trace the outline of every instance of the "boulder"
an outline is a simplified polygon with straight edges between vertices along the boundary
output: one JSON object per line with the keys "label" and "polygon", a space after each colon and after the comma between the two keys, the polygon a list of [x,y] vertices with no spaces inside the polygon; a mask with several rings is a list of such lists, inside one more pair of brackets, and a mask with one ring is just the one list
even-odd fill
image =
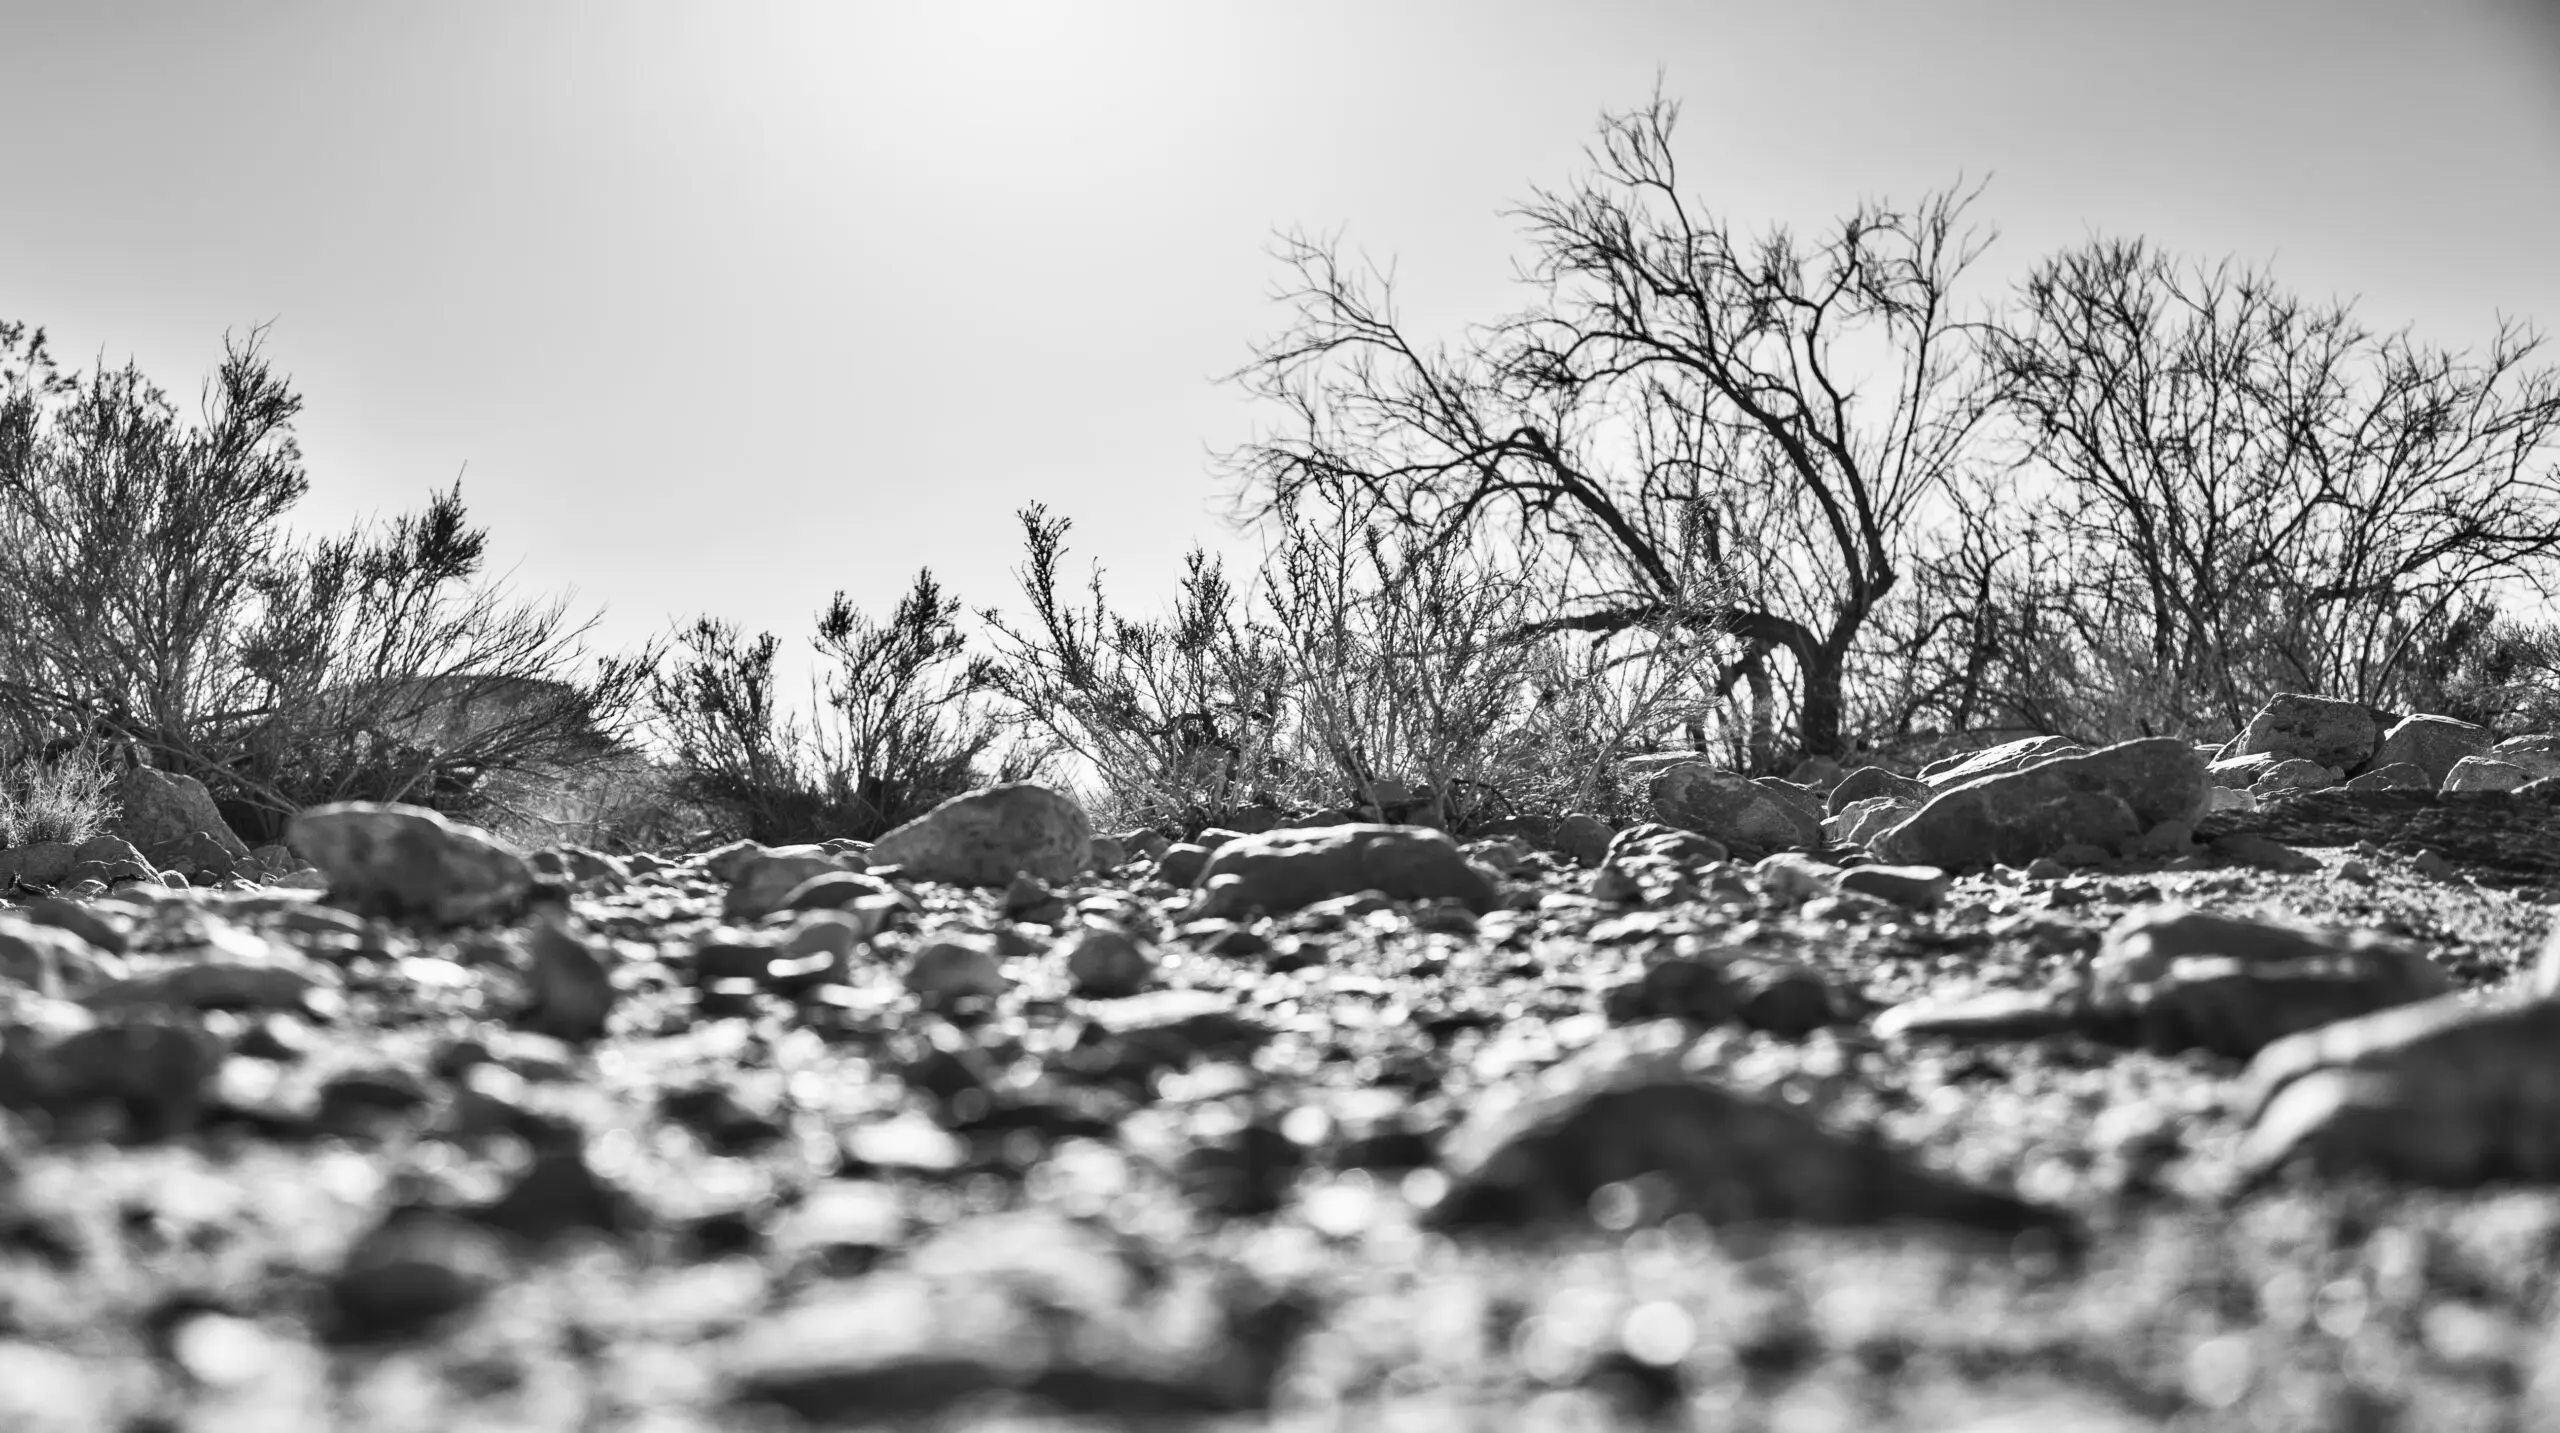
{"label": "boulder", "polygon": [[2532,779],[2533,774],[2527,767],[2491,757],[2472,756],[2463,758],[2452,767],[2444,779],[2440,790],[2448,792],[2502,792],[2516,790]]}
{"label": "boulder", "polygon": [[2491,759],[2522,767],[2536,778],[2560,776],[2560,733],[2531,733],[2500,740],[2484,754]]}
{"label": "boulder", "polygon": [[1810,846],[1822,841],[1820,805],[1799,791],[1783,795],[1742,776],[1694,760],[1664,769],[1653,778],[1650,788],[1653,815],[1658,822],[1707,835],[1733,850],[1753,854]]}
{"label": "boulder", "polygon": [[223,820],[207,788],[194,777],[137,766],[124,771],[113,792],[118,812],[107,824],[108,833],[123,838],[156,865],[162,861],[162,852],[201,832],[209,837],[235,859],[246,860],[250,850]]}
{"label": "boulder", "polygon": [[1833,842],[1849,845],[1866,845],[1920,809],[1921,802],[1887,795],[1880,795],[1853,802],[1825,821],[1824,832]]}
{"label": "boulder", "polygon": [[756,850],[730,865],[729,887],[723,899],[722,915],[729,920],[752,921],[785,908],[788,898],[811,880],[840,877],[859,888],[847,887],[845,900],[887,889],[886,883],[847,870],[838,858],[815,851],[797,852]]}
{"label": "boulder", "polygon": [[1071,798],[1038,783],[1004,783],[955,797],[881,837],[870,853],[871,865],[897,864],[911,878],[980,887],[1004,887],[1023,872],[1057,884],[1072,881],[1092,867],[1092,832],[1085,811]]}
{"label": "boulder", "polygon": [[1872,765],[1859,768],[1843,777],[1827,794],[1826,815],[1839,815],[1853,804],[1874,798],[1885,797],[1917,803],[1926,799],[1935,789],[1928,782],[1899,774],[1882,767]]}
{"label": "boulder", "polygon": [[2304,759],[2351,775],[2361,772],[2373,759],[2383,731],[2375,710],[2359,702],[2291,692],[2274,697],[2254,715],[2225,753],[2226,758],[2266,752],[2285,759]]}
{"label": "boulder", "polygon": [[2204,813],[2209,788],[2203,760],[2185,740],[2163,737],[2133,741],[2081,754],[2057,757],[2022,769],[1982,776],[1941,790],[1915,814],[1869,842],[1879,858],[1892,863],[1964,869],[1994,864],[2021,865],[2079,843],[2120,849],[2167,820],[2193,824]]}
{"label": "boulder", "polygon": [[1193,918],[1236,916],[1251,912],[1285,913],[1327,898],[1374,890],[1393,900],[1455,899],[1476,915],[1491,912],[1499,900],[1494,874],[1468,860],[1450,836],[1430,828],[1356,824],[1316,829],[1280,830],[1234,839],[1218,847],[1203,864],[1198,882],[1203,892],[1190,913]]}
{"label": "boulder", "polygon": [[2492,735],[2482,726],[2439,715],[2419,714],[2406,717],[2386,731],[2371,763],[2378,770],[2399,763],[2411,764],[2424,773],[2426,786],[2438,787],[2460,759],[2485,753],[2493,743]]}
{"label": "boulder", "polygon": [[362,913],[448,926],[513,915],[531,889],[534,872],[520,851],[477,828],[457,823],[432,810],[398,804],[351,802],[317,806],[298,813],[287,826],[287,845],[321,872],[334,903]]}

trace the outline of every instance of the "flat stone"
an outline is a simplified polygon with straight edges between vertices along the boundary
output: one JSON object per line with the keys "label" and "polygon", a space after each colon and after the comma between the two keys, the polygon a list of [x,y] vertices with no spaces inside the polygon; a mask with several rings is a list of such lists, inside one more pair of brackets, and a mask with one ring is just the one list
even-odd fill
{"label": "flat stone", "polygon": [[1926,765],[1921,772],[1921,780],[1934,791],[1941,791],[1984,776],[2020,771],[2050,759],[2085,753],[2088,749],[2061,736],[2026,737],[1983,749],[1957,754]]}
{"label": "flat stone", "polygon": [[2351,775],[2361,771],[2373,760],[2383,730],[2373,709],[2359,702],[2291,692],[2273,698],[2254,715],[2224,754],[2228,757],[2267,753],[2286,759],[2298,758]]}
{"label": "flat stone", "polygon": [[874,865],[897,865],[909,878],[969,886],[1002,888],[1023,872],[1053,883],[1071,882],[1092,867],[1092,832],[1085,812],[1072,798],[1036,783],[1006,783],[959,795],[879,838],[869,857]]}
{"label": "flat stone", "polygon": [[2082,754],[2057,757],[2014,771],[1983,776],[1940,790],[1921,810],[1869,843],[1885,862],[1964,869],[1996,864],[2022,865],[2080,843],[2119,849],[2165,821],[2195,822],[2204,813],[2208,787],[2203,761],[2186,741],[2165,737],[2133,741]]}
{"label": "flat stone", "polygon": [[2257,869],[2290,874],[2308,874],[2322,869],[2321,862],[2314,857],[2259,833],[2243,832],[2217,837],[2209,843],[2209,849],[2220,858]]}
{"label": "flat stone", "polygon": [[2431,791],[2439,788],[2445,773],[2432,774],[2414,762],[2399,761],[2384,764],[2379,762],[2371,769],[2342,783],[2350,791],[2414,790]]}
{"label": "flat stone", "polygon": [[1652,814],[1658,822],[1704,834],[1735,850],[1756,854],[1815,845],[1823,839],[1819,804],[1804,793],[1780,794],[1748,778],[1693,760],[1661,770],[1650,782]]}
{"label": "flat stone", "polygon": [[363,913],[450,927],[513,914],[532,887],[533,872],[521,852],[477,828],[453,822],[435,811],[398,804],[351,802],[312,807],[298,814],[287,824],[287,844],[324,874],[332,901]]}
{"label": "flat stone", "polygon": [[1832,879],[1832,886],[1841,891],[1875,897],[1910,910],[1932,910],[1941,904],[1951,884],[1951,876],[1940,867],[1920,865],[1903,866],[1876,864],[1851,867],[1840,871]]}
{"label": "flat stone", "polygon": [[1199,878],[1203,893],[1188,913],[1190,918],[1241,916],[1250,912],[1285,913],[1328,898],[1372,890],[1398,901],[1453,899],[1478,916],[1492,911],[1500,899],[1494,874],[1468,860],[1448,834],[1427,828],[1360,824],[1308,830],[1279,830],[1229,841],[1210,855]]}
{"label": "flat stone", "polygon": [[2246,1056],[2287,1035],[2380,1009],[2429,999],[2452,990],[2452,980],[2421,950],[2381,932],[2211,913],[2176,904],[2132,911],[2109,930],[2090,968],[2091,1007],[2101,1018],[2121,1014],[2133,1019],[2140,1043],[2160,1049],[2202,1048],[2221,1055]]}
{"label": "flat stone", "polygon": [[2272,794],[2297,790],[2315,790],[2337,785],[2344,779],[2340,769],[2301,758],[2285,758],[2274,761],[2259,771],[2251,785],[2251,791],[2262,798]]}
{"label": "flat stone", "polygon": [[2560,1179],[2560,1002],[2521,999],[2485,1005],[2451,995],[2327,1025],[2269,1045],[2256,1056],[2245,1077],[2243,1108],[2252,1120],[2239,1155],[2244,1174],[2255,1181],[2301,1161],[2325,1176],[2368,1171],[2428,1185],[2469,1188],[2495,1179]]}
{"label": "flat stone", "polygon": [[1878,1140],[1846,1138],[1793,1106],[1748,1095],[1689,1072],[1682,1064],[1694,1041],[1678,1024],[1664,1022],[1613,1033],[1542,1075],[1515,1100],[1487,1099],[1449,1139],[1445,1152],[1452,1185],[1429,1219],[1443,1229],[1585,1222],[1602,1190],[1623,1189],[1652,1221],[1687,1213],[1713,1224],[1775,1222],[1854,1227],[1911,1220],[1939,1222],[2008,1234],[2040,1230],[2071,1238],[2068,1217],[2005,1193],[1971,1186],[1928,1168]]}

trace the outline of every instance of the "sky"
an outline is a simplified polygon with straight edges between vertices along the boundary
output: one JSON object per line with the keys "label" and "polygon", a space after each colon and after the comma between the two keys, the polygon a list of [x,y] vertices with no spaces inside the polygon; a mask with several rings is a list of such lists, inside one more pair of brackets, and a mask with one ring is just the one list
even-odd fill
{"label": "sky", "polygon": [[1223,378],[1281,326],[1273,232],[1301,226],[1395,263],[1409,326],[1439,336],[1513,308],[1520,230],[1505,209],[1572,176],[1602,114],[1663,90],[1681,103],[1680,155],[1695,195],[1741,224],[1816,223],[1857,203],[1987,178],[1977,215],[2000,231],[1974,278],[1984,299],[2047,253],[2095,235],[2145,235],[2181,253],[2264,262],[2300,293],[2355,298],[2366,321],[2455,347],[2481,344],[2501,314],[2560,328],[2560,5],[2547,0],[2165,0],[2161,3],[1396,0],[774,3],[222,4],[0,0],[0,80],[13,134],[0,201],[0,315],[44,326],[66,360],[133,362],[191,398],[231,335],[267,324],[266,349],[308,400],[300,431],[313,485],[295,521],[314,531],[411,510],[455,478],[516,591],[603,613],[598,641],[624,649],[704,612],[802,644],[832,591],[883,614],[924,565],[970,604],[1019,610],[1016,508],[1046,502],[1130,610],[1161,608],[1194,541],[1250,559],[1257,543],[1229,529],[1215,457],[1274,418]]}

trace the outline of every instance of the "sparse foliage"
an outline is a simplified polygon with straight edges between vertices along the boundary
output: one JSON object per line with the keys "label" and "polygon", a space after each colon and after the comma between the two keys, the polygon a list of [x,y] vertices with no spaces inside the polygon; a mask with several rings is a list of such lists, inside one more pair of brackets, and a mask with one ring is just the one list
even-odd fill
{"label": "sparse foliage", "polygon": [[[1868,619],[1899,580],[1920,508],[1970,457],[1989,399],[1953,303],[1953,286],[1981,248],[1963,222],[1971,194],[1938,193],[1910,210],[1866,204],[1811,243],[1780,229],[1748,237],[1683,193],[1671,142],[1677,107],[1662,99],[1606,120],[1587,175],[1526,205],[1532,303],[1454,346],[1427,346],[1401,327],[1387,274],[1345,262],[1333,243],[1300,235],[1284,241],[1295,322],[1238,376],[1288,417],[1230,462],[1252,512],[1323,503],[1394,523],[1433,548],[1508,530],[1507,566],[1556,610],[1521,632],[1626,631],[1701,621],[1740,639],[1714,690],[1749,681],[1767,709],[1767,658],[1783,652],[1797,670],[1795,729],[1805,750],[1837,751],[1850,657]],[[1683,526],[1705,517],[1705,557],[1722,569],[1716,603],[1693,619],[1694,584],[1681,563]]]}
{"label": "sparse foliage", "polygon": [[2312,304],[2281,289],[2264,272],[2184,263],[2139,242],[2100,241],[2056,257],[2035,270],[1990,346],[2022,447],[2017,468],[1968,493],[1965,538],[1948,559],[1941,593],[1961,615],[1950,628],[1955,716],[2105,738],[2169,731],[2231,730],[2274,691],[2312,691],[2382,703],[2406,695],[2427,641],[2496,583],[2546,583],[2560,539],[2560,372],[2533,364],[2541,342],[2522,327],[2503,327],[2484,354],[2455,353],[2365,328],[2346,303]]}
{"label": "sparse foliage", "polygon": [[266,837],[299,806],[335,798],[407,800],[470,814],[479,782],[493,774],[571,766],[613,750],[646,662],[604,660],[580,677],[585,627],[569,624],[560,605],[517,605],[479,577],[486,535],[468,526],[457,487],[377,536],[360,531],[298,547],[280,536],[279,522],[308,489],[292,428],[302,402],[260,352],[260,334],[231,344],[193,422],[133,366],[67,377],[49,359],[40,336],[13,327],[0,339],[0,579],[13,620],[0,629],[0,704],[20,745],[94,737],[132,744],[157,764],[203,778],[247,836]]}
{"label": "sparse foliage", "polygon": [[[923,570],[885,624],[875,623],[837,592],[818,619],[814,646],[835,662],[810,722],[792,715],[779,700],[775,670],[780,641],[768,632],[746,640],[734,625],[706,615],[678,634],[673,663],[656,673],[647,696],[656,731],[670,755],[672,798],[719,814],[736,833],[767,844],[879,835],[976,784],[1000,733],[976,703],[994,679],[988,663],[966,658],[956,620],[962,608]],[[1024,779],[1038,764],[1019,751],[1007,751],[992,774],[998,780]]]}
{"label": "sparse foliage", "polygon": [[78,844],[103,833],[117,811],[114,800],[115,774],[103,752],[85,743],[51,756],[23,755],[0,774],[0,850],[50,842]]}

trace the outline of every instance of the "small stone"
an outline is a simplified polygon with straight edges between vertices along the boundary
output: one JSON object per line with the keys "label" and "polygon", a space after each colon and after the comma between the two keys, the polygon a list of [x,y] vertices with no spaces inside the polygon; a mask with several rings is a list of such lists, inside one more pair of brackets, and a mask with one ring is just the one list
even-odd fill
{"label": "small stone", "polygon": [[1012,981],[1003,973],[992,943],[980,937],[947,935],[928,940],[912,955],[905,976],[908,989],[927,1002],[945,1002],[966,997],[998,997],[1011,988]]}
{"label": "small stone", "polygon": [[811,847],[807,849],[755,850],[728,864],[732,873],[722,906],[723,919],[751,922],[787,908],[786,902],[796,895],[809,903],[797,909],[822,908],[886,889],[876,878],[847,871],[838,858]]}
{"label": "small stone", "polygon": [[1157,962],[1128,935],[1111,927],[1093,927],[1075,938],[1067,950],[1066,965],[1072,993],[1088,998],[1109,999],[1139,994],[1154,981]]}
{"label": "small stone", "polygon": [[512,1275],[511,1260],[496,1234],[461,1219],[427,1210],[399,1210],[355,1243],[327,1288],[335,1338],[355,1343],[412,1338],[427,1331],[446,1318],[476,1307]]}
{"label": "small stone", "polygon": [[334,902],[360,912],[450,926],[503,917],[522,905],[534,875],[521,853],[476,828],[457,824],[428,809],[392,804],[350,802],[312,807],[291,818],[286,842],[324,874]]}
{"label": "small stone", "polygon": [[1555,850],[1579,867],[1595,867],[1605,858],[1614,832],[1607,822],[1591,813],[1568,814],[1556,827],[1554,841]]}
{"label": "small stone", "polygon": [[20,914],[29,922],[57,927],[72,932],[101,951],[121,955],[130,947],[124,930],[91,906],[68,900],[48,897],[29,903]]}
{"label": "small stone", "polygon": [[537,923],[527,945],[532,998],[520,1022],[527,1029],[576,1045],[602,1038],[617,997],[606,966],[589,945],[553,921]]}

